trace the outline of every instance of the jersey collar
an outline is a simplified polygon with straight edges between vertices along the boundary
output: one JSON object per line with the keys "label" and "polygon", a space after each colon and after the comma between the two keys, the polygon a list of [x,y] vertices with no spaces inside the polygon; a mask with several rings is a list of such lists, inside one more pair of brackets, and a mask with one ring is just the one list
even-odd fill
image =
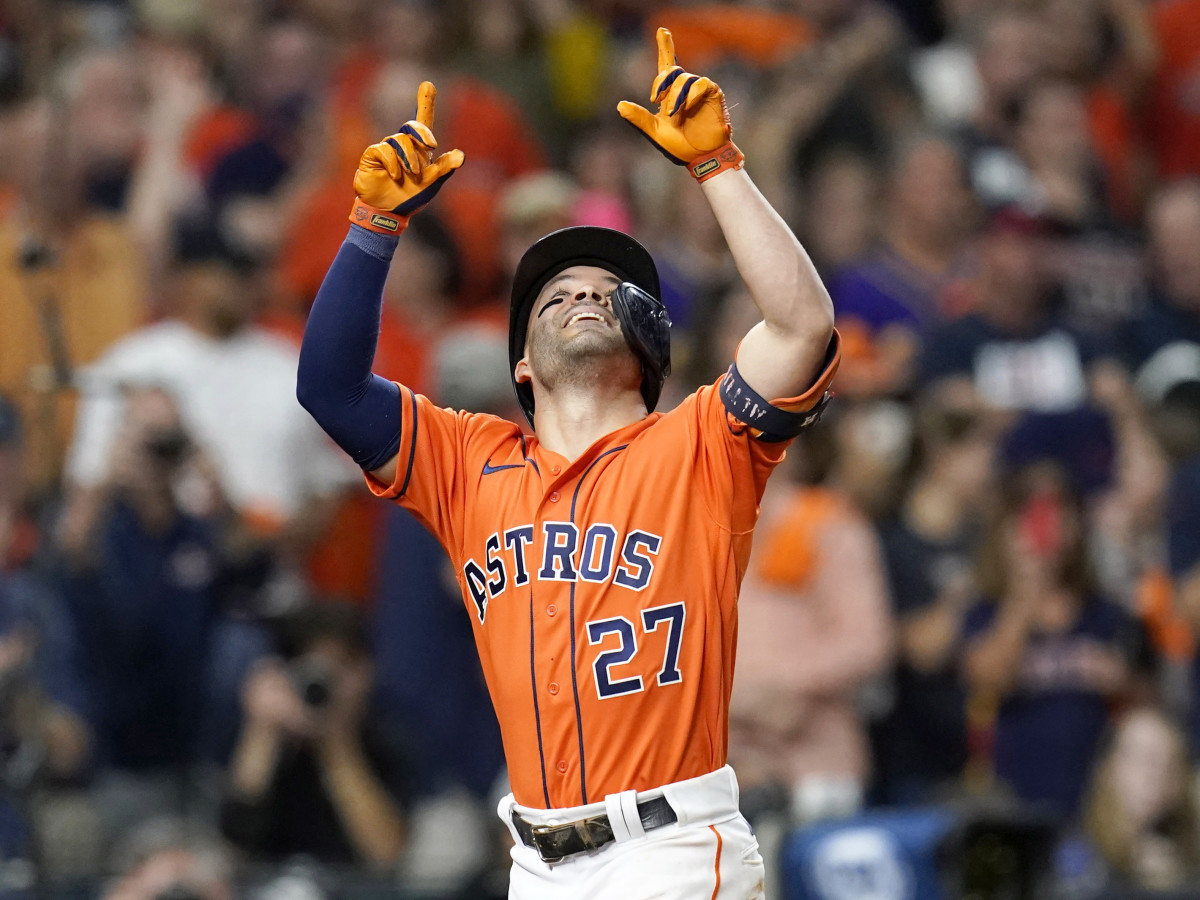
{"label": "jersey collar", "polygon": [[563,473],[573,469],[584,468],[602,455],[618,447],[628,444],[662,417],[662,413],[654,412],[637,421],[608,433],[594,441],[576,460],[570,460],[566,457],[543,446],[535,434],[528,438],[527,457],[532,459],[542,468],[552,471],[556,465]]}

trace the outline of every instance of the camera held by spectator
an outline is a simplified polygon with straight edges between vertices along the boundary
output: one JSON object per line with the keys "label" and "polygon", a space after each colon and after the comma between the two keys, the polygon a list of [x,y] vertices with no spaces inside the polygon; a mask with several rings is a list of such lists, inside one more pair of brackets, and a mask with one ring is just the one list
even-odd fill
{"label": "camera held by spectator", "polygon": [[404,830],[401,803],[404,793],[405,760],[369,705],[374,681],[365,626],[356,609],[327,602],[299,610],[281,622],[280,633],[281,656],[262,660],[248,676],[243,686],[244,721],[230,768],[230,791],[222,809],[222,829],[242,849],[256,856],[277,859],[303,854],[325,863],[366,863],[380,868],[395,865],[403,846]]}

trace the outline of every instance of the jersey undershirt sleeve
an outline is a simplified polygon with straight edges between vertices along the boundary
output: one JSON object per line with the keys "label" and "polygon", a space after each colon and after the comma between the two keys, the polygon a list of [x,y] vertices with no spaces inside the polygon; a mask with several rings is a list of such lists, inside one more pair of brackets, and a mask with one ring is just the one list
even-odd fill
{"label": "jersey undershirt sleeve", "polygon": [[365,470],[376,469],[395,456],[401,443],[400,386],[371,373],[380,327],[383,288],[398,238],[377,234],[353,225],[322,284],[308,318],[302,343],[297,378],[297,399],[332,439]]}
{"label": "jersey undershirt sleeve", "polygon": [[[380,329],[383,288],[398,238],[374,233],[353,225],[317,295],[305,329],[297,378],[297,398],[332,439],[365,470],[368,485],[375,495],[394,500],[412,511],[454,556],[460,538],[454,513],[464,502],[463,460],[467,455],[481,453],[484,460],[493,452],[509,452],[520,445],[520,430],[497,417],[442,409],[425,397],[370,372]],[[369,474],[394,458],[398,465],[392,484],[383,484]]]}

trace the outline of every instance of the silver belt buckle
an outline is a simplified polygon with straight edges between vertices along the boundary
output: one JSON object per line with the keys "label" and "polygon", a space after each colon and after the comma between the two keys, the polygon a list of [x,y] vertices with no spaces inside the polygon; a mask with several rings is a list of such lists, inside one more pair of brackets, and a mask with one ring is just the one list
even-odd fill
{"label": "silver belt buckle", "polygon": [[534,846],[543,862],[550,863],[561,861],[565,855],[563,854],[556,855],[548,851],[541,839],[552,835],[564,826],[558,825],[532,825],[532,832]]}

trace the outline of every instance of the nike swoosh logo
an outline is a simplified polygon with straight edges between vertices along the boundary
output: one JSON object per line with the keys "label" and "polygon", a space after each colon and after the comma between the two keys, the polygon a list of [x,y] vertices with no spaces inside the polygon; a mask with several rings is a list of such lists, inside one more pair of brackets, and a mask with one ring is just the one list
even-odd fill
{"label": "nike swoosh logo", "polygon": [[490,460],[485,463],[482,472],[483,475],[487,475],[509,469],[515,469],[524,468],[524,464],[510,464],[495,466],[490,465]]}

